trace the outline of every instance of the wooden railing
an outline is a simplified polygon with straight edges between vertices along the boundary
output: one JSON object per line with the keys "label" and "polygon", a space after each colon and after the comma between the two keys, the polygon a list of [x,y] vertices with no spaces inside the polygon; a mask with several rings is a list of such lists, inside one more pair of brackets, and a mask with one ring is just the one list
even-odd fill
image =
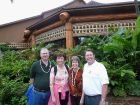
{"label": "wooden railing", "polygon": [[[10,47],[14,47],[18,49],[27,49],[28,47],[28,43],[19,43],[9,42],[8,45]],[[5,44],[7,43],[3,42],[1,43],[0,44]]]}

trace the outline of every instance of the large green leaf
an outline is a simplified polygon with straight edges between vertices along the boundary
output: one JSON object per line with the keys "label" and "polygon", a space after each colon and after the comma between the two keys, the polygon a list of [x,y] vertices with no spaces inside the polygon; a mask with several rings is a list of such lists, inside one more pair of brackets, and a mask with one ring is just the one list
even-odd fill
{"label": "large green leaf", "polygon": [[123,46],[119,45],[121,44],[111,43],[109,43],[104,46],[104,51],[116,51],[120,53],[122,55],[123,50]]}
{"label": "large green leaf", "polygon": [[132,41],[133,49],[136,50],[137,46],[137,37],[139,33],[139,29],[136,29],[132,36]]}
{"label": "large green leaf", "polygon": [[126,61],[126,59],[124,58],[117,58],[116,60],[119,62]]}
{"label": "large green leaf", "polygon": [[121,76],[125,76],[123,75],[128,74],[134,77],[136,76],[134,72],[130,69],[131,70],[121,70]]}
{"label": "large green leaf", "polygon": [[122,77],[126,74],[124,72],[121,72],[121,77]]}
{"label": "large green leaf", "polygon": [[136,21],[136,29],[139,28],[140,28],[140,17],[139,15]]}
{"label": "large green leaf", "polygon": [[131,33],[132,28],[130,28],[127,30],[126,31],[125,33],[126,37],[130,35]]}
{"label": "large green leaf", "polygon": [[117,32],[112,35],[114,36],[115,35],[119,35],[119,36],[123,34],[125,31],[123,28],[119,28]]}
{"label": "large green leaf", "polygon": [[111,80],[110,82],[113,86],[119,83],[117,82],[119,81],[115,81]]}
{"label": "large green leaf", "polygon": [[113,43],[114,43],[118,44],[119,42],[120,46],[122,46],[127,50],[129,51],[132,50],[132,43],[129,41],[125,39],[120,36],[114,36],[113,39]]}
{"label": "large green leaf", "polygon": [[[139,15],[136,21],[136,25],[135,28],[134,37],[137,38],[137,46],[138,47],[140,48],[140,17]],[[134,39],[133,44],[134,42],[136,39]],[[136,46],[135,45],[135,47],[136,47]],[[136,43],[135,43],[135,44],[136,44]]]}

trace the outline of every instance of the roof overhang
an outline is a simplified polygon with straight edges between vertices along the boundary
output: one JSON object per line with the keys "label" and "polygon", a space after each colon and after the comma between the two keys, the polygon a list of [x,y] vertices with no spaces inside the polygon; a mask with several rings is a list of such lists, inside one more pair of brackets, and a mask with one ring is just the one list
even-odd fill
{"label": "roof overhang", "polygon": [[[108,15],[112,14],[113,15],[118,14],[135,13],[136,13],[135,9],[135,5],[134,2],[123,2],[121,3],[117,3],[105,4],[91,5],[87,5],[79,7],[74,7],[68,8],[64,7],[60,10],[49,16],[34,24],[30,26],[26,27],[26,30],[28,30],[32,32],[36,30],[39,30],[43,28],[59,21],[60,21],[60,19],[59,15],[64,12],[68,12],[71,17],[85,16],[89,16],[93,15],[91,16],[103,15],[107,16],[108,13]],[[24,33],[24,37],[25,39],[23,40],[27,41],[27,40],[30,36],[30,34],[26,36]]]}
{"label": "roof overhang", "polygon": [[67,12],[71,15],[69,16],[81,16],[96,15],[103,14],[101,15],[107,14],[111,14],[126,13],[130,13],[135,12],[135,6],[134,2],[124,2],[122,3],[118,3],[106,4],[102,4],[97,6],[93,5],[87,5],[80,7],[64,8],[63,8],[59,11],[57,11],[57,12],[42,20],[26,28],[28,30],[37,30],[42,28],[46,26],[56,22],[60,20],[59,15],[61,15],[59,14],[63,12]]}

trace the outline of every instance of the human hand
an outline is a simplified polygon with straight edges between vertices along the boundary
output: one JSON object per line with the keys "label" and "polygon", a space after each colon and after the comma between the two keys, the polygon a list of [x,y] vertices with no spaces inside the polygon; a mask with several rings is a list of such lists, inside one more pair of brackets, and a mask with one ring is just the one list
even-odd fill
{"label": "human hand", "polygon": [[79,105],[84,105],[84,103],[79,103]]}
{"label": "human hand", "polygon": [[84,105],[84,100],[81,99],[79,105]]}
{"label": "human hand", "polygon": [[56,104],[56,100],[55,97],[52,97],[52,103],[55,104]]}
{"label": "human hand", "polygon": [[100,101],[100,104],[98,105],[105,105],[105,101]]}

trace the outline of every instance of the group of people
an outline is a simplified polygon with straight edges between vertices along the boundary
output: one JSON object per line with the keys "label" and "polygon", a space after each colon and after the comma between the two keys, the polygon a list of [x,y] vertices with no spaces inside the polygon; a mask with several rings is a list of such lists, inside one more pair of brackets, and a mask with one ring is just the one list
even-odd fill
{"label": "group of people", "polygon": [[41,59],[33,64],[31,68],[30,75],[30,80],[32,84],[30,88],[33,92],[32,96],[30,96],[34,98],[33,99],[30,105],[105,105],[105,101],[107,93],[107,90],[109,82],[107,72],[105,66],[95,60],[95,56],[94,52],[90,49],[85,50],[85,58],[87,62],[82,70],[80,67],[80,59],[76,56],[72,56],[71,59],[71,68],[67,65],[65,65],[65,56],[61,53],[57,54],[56,56],[56,60],[57,64],[55,66],[53,62],[52,63],[49,59],[50,53],[49,55],[49,50],[43,47],[40,51],[40,55]]}

